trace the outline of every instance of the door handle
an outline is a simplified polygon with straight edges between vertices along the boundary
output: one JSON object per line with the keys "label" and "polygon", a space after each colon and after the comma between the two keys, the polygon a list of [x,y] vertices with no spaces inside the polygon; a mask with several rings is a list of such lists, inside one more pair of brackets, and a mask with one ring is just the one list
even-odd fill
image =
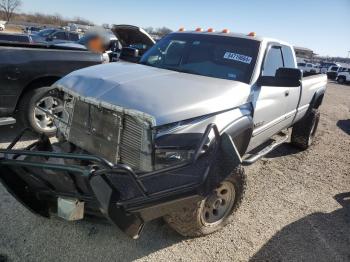
{"label": "door handle", "polygon": [[289,91],[287,91],[289,90],[285,91],[285,95],[286,97],[289,96]]}

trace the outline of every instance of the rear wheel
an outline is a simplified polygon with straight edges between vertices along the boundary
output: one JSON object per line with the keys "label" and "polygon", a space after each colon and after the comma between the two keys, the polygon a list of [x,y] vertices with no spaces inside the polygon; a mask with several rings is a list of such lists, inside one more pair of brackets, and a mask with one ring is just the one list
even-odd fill
{"label": "rear wheel", "polygon": [[337,82],[340,84],[344,84],[345,82],[345,77],[340,76],[339,78],[338,76]]}
{"label": "rear wheel", "polygon": [[239,167],[234,170],[230,176],[226,179],[208,196],[203,200],[198,202],[194,202],[189,205],[184,207],[179,211],[170,214],[164,217],[165,221],[175,230],[182,235],[192,237],[208,235],[221,229],[227,224],[231,222],[234,213],[241,203],[244,193],[246,185],[246,177],[242,167]]}
{"label": "rear wheel", "polygon": [[298,147],[304,150],[308,148],[312,145],[317,129],[319,123],[320,115],[319,111],[316,109],[312,109],[307,115],[305,118],[295,124],[292,129],[291,143],[297,147]]}
{"label": "rear wheel", "polygon": [[63,100],[59,96],[58,91],[49,87],[42,87],[26,92],[20,102],[18,108],[19,114],[22,121],[25,126],[31,128],[34,132],[42,134],[50,135],[54,135],[56,131],[56,127],[54,123],[53,118],[43,111],[49,112],[49,113],[58,117],[61,117],[63,110]]}

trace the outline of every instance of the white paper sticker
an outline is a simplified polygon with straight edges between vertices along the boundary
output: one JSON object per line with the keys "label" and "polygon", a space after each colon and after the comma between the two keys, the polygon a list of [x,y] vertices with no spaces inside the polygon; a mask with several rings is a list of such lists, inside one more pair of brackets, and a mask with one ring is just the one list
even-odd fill
{"label": "white paper sticker", "polygon": [[226,59],[238,61],[243,63],[250,64],[252,61],[252,57],[247,56],[239,54],[228,52],[227,51],[224,55],[224,59]]}

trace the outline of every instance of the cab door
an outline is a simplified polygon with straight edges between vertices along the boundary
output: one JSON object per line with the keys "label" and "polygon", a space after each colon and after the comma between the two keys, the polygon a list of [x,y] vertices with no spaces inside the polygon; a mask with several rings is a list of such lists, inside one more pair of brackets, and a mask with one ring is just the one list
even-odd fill
{"label": "cab door", "polygon": [[[248,150],[254,148],[268,140],[272,136],[287,126],[290,120],[286,119],[290,89],[289,87],[277,86],[260,86],[257,84],[253,92],[254,118],[253,116],[254,126],[253,135]],[[282,54],[282,46],[277,44],[272,44],[267,49],[263,63],[261,74],[261,76],[269,76],[274,77],[278,68],[284,67],[283,55]]]}
{"label": "cab door", "polygon": [[[289,93],[287,99],[286,111],[286,115],[287,123],[285,124],[291,125],[295,119],[296,114],[299,103],[299,101],[301,94],[301,86],[297,86],[295,87],[289,87]],[[283,57],[284,67],[289,68],[297,68],[295,55],[291,47],[289,46],[282,45],[282,51]],[[299,108],[299,110],[307,110],[307,106],[303,108]]]}

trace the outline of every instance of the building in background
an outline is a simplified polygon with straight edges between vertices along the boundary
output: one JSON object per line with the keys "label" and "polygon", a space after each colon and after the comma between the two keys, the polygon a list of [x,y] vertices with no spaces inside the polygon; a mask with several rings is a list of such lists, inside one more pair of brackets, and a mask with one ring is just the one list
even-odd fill
{"label": "building in background", "polygon": [[312,50],[308,48],[294,46],[294,49],[296,54],[297,60],[298,62],[311,61],[318,55],[314,53],[313,50]]}

